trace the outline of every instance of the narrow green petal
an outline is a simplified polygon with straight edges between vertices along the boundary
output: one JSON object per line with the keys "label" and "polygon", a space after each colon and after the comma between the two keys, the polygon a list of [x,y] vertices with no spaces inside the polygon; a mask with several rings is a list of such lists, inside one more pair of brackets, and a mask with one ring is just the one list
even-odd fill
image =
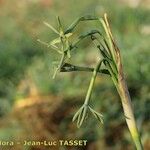
{"label": "narrow green petal", "polygon": [[52,45],[54,45],[61,42],[61,39],[59,38],[57,38],[53,40],[49,43]]}
{"label": "narrow green petal", "polygon": [[43,23],[53,31],[57,34],[59,35],[59,33],[53,26],[48,23],[44,21]]}
{"label": "narrow green petal", "polygon": [[82,108],[80,108],[75,114],[72,120],[73,123],[77,118],[81,112]]}

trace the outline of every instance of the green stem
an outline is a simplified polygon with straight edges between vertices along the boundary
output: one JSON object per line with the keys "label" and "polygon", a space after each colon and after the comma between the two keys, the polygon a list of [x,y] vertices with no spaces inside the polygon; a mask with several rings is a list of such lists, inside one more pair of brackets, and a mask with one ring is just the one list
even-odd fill
{"label": "green stem", "polygon": [[[66,63],[61,67],[60,72],[69,72],[78,71],[93,72],[94,70],[94,68],[86,67],[77,66],[70,64]],[[110,75],[110,72],[106,69],[100,69],[96,72],[101,73],[106,75]]]}
{"label": "green stem", "polygon": [[118,88],[119,96],[120,94],[122,104],[125,117],[128,127],[134,142],[136,146],[137,150],[143,150],[143,149],[139,133],[136,123],[133,111],[130,95],[128,91],[128,90],[124,77],[120,77],[122,78],[119,78]]}
{"label": "green stem", "polygon": [[91,95],[94,84],[98,71],[103,61],[104,60],[99,60],[99,61],[93,72],[93,73],[90,83],[87,93],[84,104],[87,105],[88,105]]}
{"label": "green stem", "polygon": [[112,53],[108,54],[108,53],[104,46],[102,46],[104,45],[100,43],[98,39],[94,36],[92,34],[91,38],[96,47],[99,49],[101,54],[103,58],[107,60],[108,64],[107,62],[108,65],[107,65],[110,70],[110,74],[112,71],[112,78],[114,75],[116,79],[117,79],[116,75],[118,74],[117,66],[116,65],[111,54]]}
{"label": "green stem", "polygon": [[101,37],[101,33],[97,30],[92,30],[79,36],[73,44],[72,42],[72,45],[70,47],[70,52],[73,48],[77,47],[77,44],[85,38],[95,34],[99,34]]}
{"label": "green stem", "polygon": [[94,20],[98,20],[98,18],[94,16],[86,15],[88,16],[84,16],[77,19],[71,24],[65,32],[65,34],[66,34],[73,31],[78,24],[82,21],[89,21]]}
{"label": "green stem", "polygon": [[54,79],[58,71],[60,71],[61,67],[63,64],[65,58],[65,54],[66,53],[62,54],[61,59],[58,66],[55,71],[53,76],[53,80]]}

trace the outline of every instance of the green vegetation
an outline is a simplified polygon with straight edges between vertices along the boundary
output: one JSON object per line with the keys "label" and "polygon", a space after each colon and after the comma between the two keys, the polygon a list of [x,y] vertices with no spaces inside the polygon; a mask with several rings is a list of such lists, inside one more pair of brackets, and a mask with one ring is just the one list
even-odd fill
{"label": "green vegetation", "polygon": [[[38,40],[41,43],[53,49],[59,54],[61,55],[60,62],[58,63],[56,68],[54,72],[53,78],[55,78],[57,72],[62,72],[62,71],[66,72],[73,71],[88,71],[86,72],[93,70],[93,74],[91,78],[90,84],[87,91],[86,97],[84,103],[81,108],[77,111],[73,118],[73,121],[77,120],[77,126],[80,127],[85,119],[86,119],[89,111],[101,122],[103,123],[102,116],[102,115],[94,110],[90,107],[90,101],[91,95],[97,75],[99,72],[110,76],[120,96],[126,121],[137,150],[142,150],[143,148],[135,119],[131,102],[130,94],[129,94],[123,71],[123,68],[121,60],[121,56],[119,48],[117,46],[112,34],[107,18],[107,14],[105,14],[104,19],[92,16],[85,16],[81,17],[76,20],[64,31],[62,24],[59,17],[57,17],[58,25],[58,30],[56,29],[51,25],[47,23],[43,23],[56,33],[59,37],[55,39],[48,43]],[[66,63],[71,60],[70,59],[72,55],[71,56],[71,51],[75,49],[77,52],[78,43],[80,42],[87,37],[91,37],[91,42],[93,42],[100,53],[98,59],[99,59],[95,68],[83,67],[76,66]],[[96,30],[91,30],[88,32],[84,34],[82,34],[73,41],[70,40],[70,36],[74,35],[75,33],[73,31],[78,25],[80,22],[87,21],[96,21],[98,20],[101,24],[104,29],[103,29],[105,32],[105,36],[103,33],[102,35],[102,31]],[[101,69],[103,64],[105,69]],[[99,34],[98,38],[95,34]]]}
{"label": "green vegetation", "polygon": [[[93,92],[91,96],[92,101],[91,108],[103,114],[103,118],[104,124],[99,126],[93,117],[88,117],[88,122],[83,124],[78,131],[70,121],[78,108],[82,105],[86,91],[88,85],[96,62],[95,57],[98,57],[98,52],[94,51],[95,45],[90,42],[91,38],[86,38],[83,42],[79,44],[77,51],[73,51],[72,61],[68,64],[78,64],[74,67],[81,70],[84,68],[78,68],[79,64],[82,66],[88,66],[89,73],[85,72],[74,72],[58,74],[56,78],[52,81],[53,71],[53,63],[58,57],[55,52],[49,47],[47,49],[42,45],[37,42],[38,37],[43,41],[49,42],[58,37],[51,30],[42,24],[42,21],[57,27],[55,16],[61,14],[62,22],[66,23],[61,25],[66,29],[66,25],[70,24],[74,20],[79,16],[91,15],[102,16],[104,12],[108,12],[113,33],[121,52],[125,75],[132,101],[134,110],[144,149],[149,150],[149,136],[150,125],[149,121],[150,107],[150,87],[149,89],[150,82],[149,78],[150,68],[149,58],[150,54],[149,47],[150,47],[149,24],[150,24],[149,9],[142,4],[135,8],[132,8],[125,4],[124,5],[118,0],[114,0],[113,4],[108,1],[101,0],[92,1],[94,0],[73,1],[45,0],[50,3],[45,4],[43,0],[37,1],[21,1],[13,0],[10,2],[2,1],[0,6],[1,8],[0,16],[1,20],[0,29],[0,98],[0,114],[3,119],[1,121],[1,128],[0,137],[5,137],[11,139],[15,138],[16,128],[22,129],[21,136],[24,137],[31,133],[36,137],[34,130],[39,132],[38,123],[41,128],[40,136],[43,137],[42,132],[43,130],[50,134],[51,132],[47,126],[55,124],[57,128],[56,136],[60,133],[67,138],[72,138],[87,139],[90,147],[93,143],[98,147],[102,147],[102,149],[133,149],[129,132],[127,130],[124,120],[124,116],[122,112],[122,107],[119,101],[119,97],[112,83],[107,76],[101,75],[96,78]],[[41,101],[40,108],[43,108],[43,112],[42,122],[46,124],[42,126],[40,115],[34,119],[31,114],[38,115],[39,108],[35,109],[23,108],[15,116],[11,116],[12,110],[17,109],[16,104],[24,98],[34,98],[36,94],[40,95],[57,96],[63,98],[64,103],[54,100],[53,101],[58,104],[58,109],[51,107],[52,103],[48,109]],[[69,37],[73,40],[76,37],[80,36],[80,33],[85,33],[91,29],[95,30],[100,29],[99,22],[89,22],[91,23],[83,22],[75,29],[76,34]],[[46,115],[58,121],[47,122]],[[12,117],[13,123],[6,121]],[[34,127],[28,127],[29,121]],[[24,125],[29,129],[24,131]],[[11,138],[7,136],[11,132]],[[16,122],[23,120],[19,124]],[[63,116],[59,115],[62,111]],[[44,114],[49,111],[48,115]],[[50,111],[54,112],[54,116]]]}

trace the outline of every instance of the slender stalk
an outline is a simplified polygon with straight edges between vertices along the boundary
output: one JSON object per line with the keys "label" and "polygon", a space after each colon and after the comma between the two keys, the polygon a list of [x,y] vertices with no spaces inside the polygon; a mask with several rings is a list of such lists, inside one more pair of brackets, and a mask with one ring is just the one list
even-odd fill
{"label": "slender stalk", "polygon": [[82,21],[89,21],[94,20],[98,20],[98,18],[94,16],[86,15],[88,16],[84,16],[77,19],[71,24],[65,32],[65,34],[73,31],[78,24]]}
{"label": "slender stalk", "polygon": [[[71,72],[78,71],[93,72],[94,70],[94,68],[89,67],[77,66],[70,64],[66,63],[61,67],[60,72]],[[96,73],[101,73],[107,75],[111,76],[110,75],[110,72],[106,69],[100,69],[96,71],[98,72]]]}
{"label": "slender stalk", "polygon": [[97,65],[94,70],[93,73],[90,83],[87,93],[84,104],[87,105],[88,105],[91,95],[94,84],[97,74],[98,71],[103,61],[104,60],[99,60],[99,63],[98,61]]}
{"label": "slender stalk", "polygon": [[101,33],[97,30],[92,30],[89,32],[85,33],[81,35],[72,43],[70,47],[70,51],[74,48],[76,48],[78,43],[82,41],[84,39],[90,36],[95,34],[99,34],[101,37]]}
{"label": "slender stalk", "polygon": [[62,54],[61,59],[58,66],[55,71],[53,75],[53,80],[55,78],[58,71],[60,71],[60,69],[63,64],[63,62],[65,58],[65,54]]}
{"label": "slender stalk", "polygon": [[101,114],[97,112],[89,106],[89,102],[91,97],[92,92],[95,81],[99,68],[100,68],[103,61],[103,59],[100,59],[97,64],[95,68],[94,69],[93,74],[91,79],[90,84],[88,88],[85,100],[83,105],[82,106],[75,114],[72,121],[78,120],[77,121],[77,127],[80,127],[85,119],[87,115],[89,109],[93,115],[94,115],[96,119],[102,123],[103,123],[102,114]]}

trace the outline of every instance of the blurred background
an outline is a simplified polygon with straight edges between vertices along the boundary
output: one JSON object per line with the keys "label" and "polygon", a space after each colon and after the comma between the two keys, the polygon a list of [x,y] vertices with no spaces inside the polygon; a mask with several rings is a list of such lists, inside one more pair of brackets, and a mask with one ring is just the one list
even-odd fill
{"label": "blurred background", "polygon": [[[51,49],[44,46],[37,42],[39,38],[44,41],[50,41],[57,36],[42,23],[46,21],[56,27],[56,16],[60,15],[64,28],[71,24],[77,17],[89,14],[102,16],[104,12],[108,13],[109,18],[115,38],[121,51],[125,73],[134,108],[136,118],[145,150],[150,149],[150,54],[150,0],[66,0],[11,0],[0,0],[0,93],[0,140],[8,141],[9,140],[17,141],[30,140],[40,141],[47,140],[70,139],[87,139],[88,143],[86,147],[55,147],[33,146],[23,147],[21,144],[12,146],[2,147],[2,149],[19,150],[48,150],[46,149],[58,150],[133,150],[134,146],[125,122],[125,118],[123,114],[120,99],[110,79],[104,76],[98,76],[96,82],[92,96],[91,106],[104,115],[104,125],[99,124],[95,118],[90,117],[84,123],[82,127],[78,129],[75,123],[71,122],[73,115],[83,103],[91,75],[91,73],[78,72],[70,73],[61,73],[52,81],[53,67],[52,62],[60,58]],[[95,64],[97,58],[97,54],[87,38],[79,47],[77,51],[73,52],[73,63],[87,66]],[[77,29],[77,33],[82,33],[87,31],[92,28],[98,28],[100,24],[96,23],[81,23]]]}

